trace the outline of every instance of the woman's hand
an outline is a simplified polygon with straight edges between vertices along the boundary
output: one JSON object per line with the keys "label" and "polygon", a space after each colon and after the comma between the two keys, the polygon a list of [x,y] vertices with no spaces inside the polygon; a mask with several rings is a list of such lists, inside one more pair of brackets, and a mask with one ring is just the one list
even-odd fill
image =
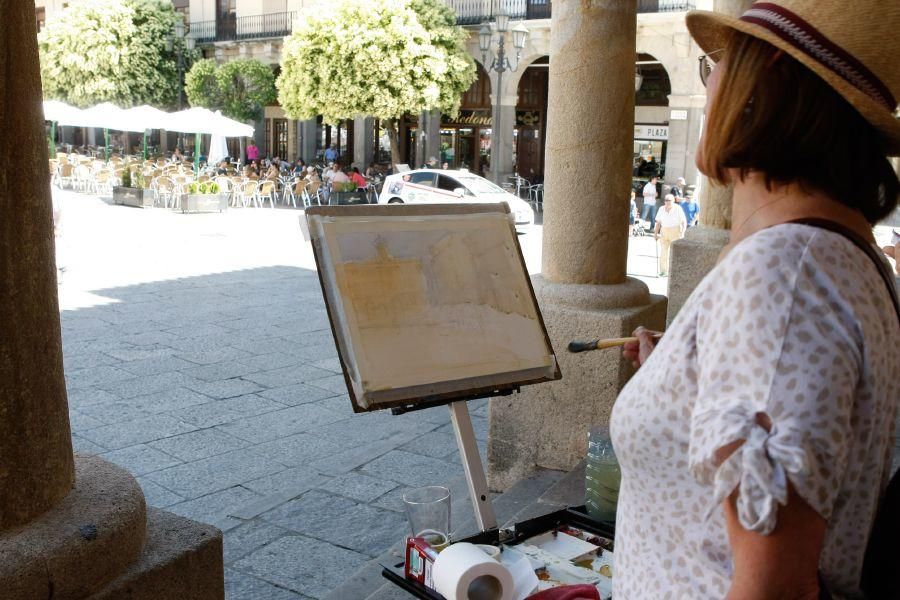
{"label": "woman's hand", "polygon": [[644,328],[641,326],[634,331],[632,335],[638,338],[638,342],[626,342],[623,346],[623,356],[632,363],[635,368],[638,368],[647,360],[654,349],[661,333]]}

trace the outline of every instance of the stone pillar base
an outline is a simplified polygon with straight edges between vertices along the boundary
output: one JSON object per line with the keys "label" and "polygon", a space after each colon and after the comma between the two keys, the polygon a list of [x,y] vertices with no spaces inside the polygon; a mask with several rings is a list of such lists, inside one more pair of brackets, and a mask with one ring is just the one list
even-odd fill
{"label": "stone pillar base", "polygon": [[668,310],[666,320],[666,325],[670,324],[695,288],[705,276],[715,265],[720,254],[730,239],[730,231],[722,229],[700,226],[688,229],[684,238],[673,243],[671,250],[670,268],[668,290]]}
{"label": "stone pillar base", "polygon": [[63,600],[89,598],[98,600],[129,599],[183,600],[187,598],[202,600],[219,600],[224,597],[222,539],[218,529],[159,511],[151,511],[149,520],[142,491],[133,476],[123,469],[96,456],[75,456],[75,487],[59,504],[26,524],[0,533],[0,598],[56,598]]}
{"label": "stone pillar base", "polygon": [[532,277],[535,291],[563,376],[560,381],[525,387],[520,394],[491,399],[489,409],[488,476],[490,489],[503,492],[517,481],[530,475],[538,468],[570,470],[586,455],[587,433],[591,426],[608,422],[613,404],[619,392],[633,373],[633,368],[621,358],[621,351],[616,349],[570,354],[566,349],[569,341],[628,336],[638,325],[661,330],[665,325],[666,301],[665,297],[649,295],[645,284],[631,278],[624,284],[603,286],[548,283],[540,275]]}
{"label": "stone pillar base", "polygon": [[98,457],[84,456],[75,459],[75,487],[60,503],[26,524],[0,533],[0,596],[12,598],[82,598],[109,582],[137,558],[143,545],[146,528],[146,508],[142,491],[136,481],[127,471]]}
{"label": "stone pillar base", "polygon": [[222,600],[224,596],[224,580],[222,534],[218,529],[159,509],[151,508],[147,514],[147,539],[139,558],[113,581],[85,600]]}

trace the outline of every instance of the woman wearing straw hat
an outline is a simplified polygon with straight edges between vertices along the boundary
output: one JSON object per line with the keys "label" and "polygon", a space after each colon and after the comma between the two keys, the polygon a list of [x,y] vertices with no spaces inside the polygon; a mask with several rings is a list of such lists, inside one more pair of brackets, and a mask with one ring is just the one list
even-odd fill
{"label": "woman wearing straw hat", "polygon": [[612,414],[612,436],[623,474],[616,522],[616,598],[781,598],[862,597],[864,556],[879,502],[889,477],[894,420],[900,395],[900,329],[882,259],[872,255],[872,226],[896,206],[900,184],[886,156],[900,153],[900,122],[894,116],[900,91],[900,2],[816,0],[757,2],[739,19],[702,11],[688,13],[687,26],[704,53],[700,70],[708,91],[707,120],[697,157],[698,168],[716,182],[734,184],[732,239],[713,271],[699,285],[655,348],[647,331],[637,331],[640,342],[627,345],[623,354],[641,368],[620,395]]}

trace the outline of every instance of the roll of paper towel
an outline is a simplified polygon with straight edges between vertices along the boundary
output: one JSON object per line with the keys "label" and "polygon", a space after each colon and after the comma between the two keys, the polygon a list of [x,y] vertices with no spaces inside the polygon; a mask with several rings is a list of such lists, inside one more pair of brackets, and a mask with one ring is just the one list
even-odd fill
{"label": "roll of paper towel", "polygon": [[514,585],[512,575],[506,567],[486,554],[475,545],[467,543],[457,543],[446,548],[438,555],[433,568],[434,589],[448,600],[513,600]]}

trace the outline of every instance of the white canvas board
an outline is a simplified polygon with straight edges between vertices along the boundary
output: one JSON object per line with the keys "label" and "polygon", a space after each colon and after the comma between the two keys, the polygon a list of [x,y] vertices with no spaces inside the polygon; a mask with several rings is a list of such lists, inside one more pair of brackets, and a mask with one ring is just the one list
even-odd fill
{"label": "white canvas board", "polygon": [[529,283],[508,213],[498,211],[481,213],[416,216],[310,216],[310,233],[319,245],[319,268],[342,358],[358,404],[364,407],[374,402],[402,399],[543,378],[556,379],[557,367]]}

